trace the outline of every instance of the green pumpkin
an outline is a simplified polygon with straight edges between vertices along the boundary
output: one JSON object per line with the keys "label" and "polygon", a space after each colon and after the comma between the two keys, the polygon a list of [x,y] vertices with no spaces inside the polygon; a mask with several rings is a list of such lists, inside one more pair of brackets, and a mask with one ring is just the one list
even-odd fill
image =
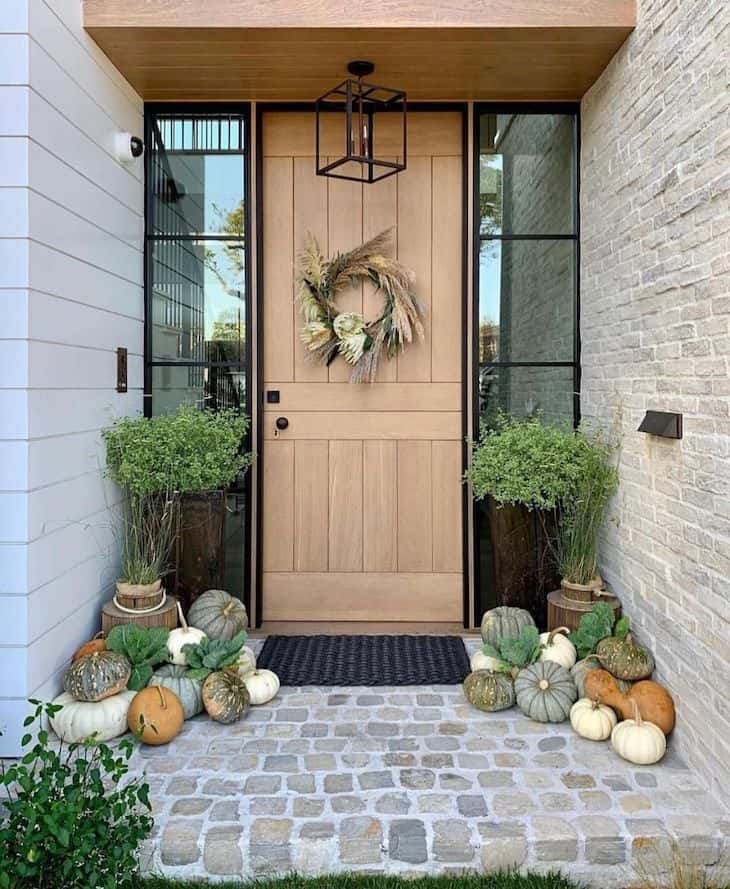
{"label": "green pumpkin", "polygon": [[148,684],[150,686],[162,686],[172,691],[181,702],[186,720],[191,718],[202,712],[204,708],[202,698],[202,680],[192,678],[187,675],[188,671],[187,667],[173,664],[166,664],[155,671]]}
{"label": "green pumpkin", "polygon": [[515,681],[515,694],[518,707],[528,717],[539,722],[559,723],[568,719],[572,705],[577,700],[577,691],[575,683],[568,670],[556,662],[546,660],[538,662],[520,671]]}
{"label": "green pumpkin", "polygon": [[114,695],[125,689],[131,674],[131,664],[124,655],[113,651],[105,650],[83,656],[71,664],[64,674],[64,690],[77,701],[97,702]]}
{"label": "green pumpkin", "polygon": [[480,670],[469,674],[463,684],[464,694],[469,702],[478,709],[489,712],[495,712],[512,707],[515,702],[515,694],[512,679],[508,674],[494,672],[487,670]]}
{"label": "green pumpkin", "polygon": [[195,600],[189,610],[187,617],[187,623],[191,626],[203,631],[210,640],[230,641],[236,634],[247,629],[248,623],[246,608],[240,600],[236,599],[223,590],[209,590]]}
{"label": "green pumpkin", "polygon": [[616,678],[633,682],[650,677],[654,669],[654,660],[649,650],[635,643],[632,638],[631,634],[627,634],[622,638],[608,637],[600,641],[596,649],[596,656],[602,666]]}
{"label": "green pumpkin", "polygon": [[[586,697],[585,688],[585,679],[588,673],[595,669],[604,669],[598,659],[595,655],[591,655],[579,661],[571,668],[570,672],[578,690],[578,697],[582,698]],[[622,693],[626,693],[630,690],[632,683],[624,680],[616,679],[616,684]]]}
{"label": "green pumpkin", "polygon": [[531,614],[523,609],[506,606],[500,606],[486,612],[482,618],[481,627],[481,636],[483,641],[497,648],[501,639],[518,639],[524,626],[536,626]]}
{"label": "green pumpkin", "polygon": [[236,671],[222,670],[210,674],[203,684],[202,695],[204,707],[213,720],[226,724],[233,723],[242,717],[249,708],[250,700],[250,695],[243,681]]}

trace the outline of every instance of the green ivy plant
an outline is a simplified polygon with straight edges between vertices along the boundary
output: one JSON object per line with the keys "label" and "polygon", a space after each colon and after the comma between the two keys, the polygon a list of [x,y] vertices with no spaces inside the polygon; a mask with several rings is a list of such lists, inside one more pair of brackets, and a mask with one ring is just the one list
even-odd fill
{"label": "green ivy plant", "polygon": [[185,655],[188,668],[186,675],[195,679],[205,679],[212,673],[232,666],[237,662],[241,650],[247,641],[247,635],[245,631],[241,631],[229,640],[211,640],[206,636],[198,643],[190,643],[183,646],[182,651]]}
{"label": "green ivy plant", "polygon": [[543,648],[539,635],[538,629],[534,626],[523,626],[519,638],[503,638],[496,647],[486,642],[482,647],[483,654],[500,661],[496,671],[509,673],[514,677],[525,667],[537,661]]}
{"label": "green ivy plant", "polygon": [[0,889],[132,889],[138,869],[137,850],[140,843],[150,835],[153,827],[148,784],[143,780],[124,781],[134,746],[129,740],[121,741],[116,750],[92,740],[68,745],[51,741],[42,723],[60,711],[61,706],[30,700],[35,711],[25,719],[26,729],[37,723],[37,730],[22,737],[22,747],[28,749],[20,760],[8,766],[0,765],[0,784],[5,796],[0,812]]}
{"label": "green ivy plant", "polygon": [[191,493],[225,489],[251,461],[251,455],[241,450],[249,424],[248,418],[234,411],[216,412],[198,409],[191,405],[182,405],[176,412],[153,417],[120,418],[101,433],[106,447],[108,475],[129,493],[139,495],[159,494],[164,492]]}
{"label": "green ivy plant", "polygon": [[170,630],[163,627],[144,627],[132,624],[115,626],[109,633],[106,640],[107,649],[123,654],[131,663],[132,671],[127,685],[128,689],[138,691],[146,687],[153,674],[154,667],[167,661],[169,656],[167,645]]}

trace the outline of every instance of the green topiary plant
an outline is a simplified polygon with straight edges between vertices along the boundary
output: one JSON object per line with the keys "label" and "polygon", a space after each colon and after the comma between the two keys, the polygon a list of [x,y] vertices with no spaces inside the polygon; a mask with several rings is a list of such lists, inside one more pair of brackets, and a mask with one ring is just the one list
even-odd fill
{"label": "green topiary plant", "polygon": [[40,727],[44,719],[54,716],[61,710],[61,706],[30,700],[36,710],[24,722],[26,728],[38,722],[39,731],[25,735],[21,745],[28,750],[21,759],[7,767],[0,764],[0,784],[6,792],[0,816],[0,889],[132,889],[138,869],[137,852],[139,844],[151,834],[153,824],[147,783],[143,780],[123,781],[134,747],[129,740],[122,741],[114,751],[105,744],[91,741],[67,745],[50,740],[48,732]]}
{"label": "green topiary plant", "polygon": [[152,417],[120,418],[101,433],[106,446],[108,475],[131,494],[149,495],[172,491],[182,494],[224,489],[232,483],[240,471],[249,465],[252,456],[241,451],[249,420],[235,411],[213,412],[185,404],[174,413]]}
{"label": "green topiary plant", "polygon": [[[597,574],[598,537],[608,502],[617,489],[618,475],[612,460],[613,446],[601,436],[584,428],[576,429],[545,424],[538,418],[516,419],[500,415],[492,429],[483,428],[481,436],[473,451],[472,465],[466,474],[477,500],[490,496],[500,505],[521,505],[540,514],[548,544],[564,579],[572,583],[589,584]],[[554,515],[557,538],[548,533],[552,524],[545,521],[546,512]]]}

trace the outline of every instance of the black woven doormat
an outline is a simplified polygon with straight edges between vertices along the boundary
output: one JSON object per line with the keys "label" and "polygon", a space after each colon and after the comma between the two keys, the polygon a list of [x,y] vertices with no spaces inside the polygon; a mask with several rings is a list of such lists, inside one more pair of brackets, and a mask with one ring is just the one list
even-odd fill
{"label": "black woven doormat", "polygon": [[272,635],[267,638],[257,660],[257,666],[277,672],[283,686],[388,686],[460,684],[470,672],[469,661],[462,639],[455,636],[380,635],[338,635],[294,636]]}

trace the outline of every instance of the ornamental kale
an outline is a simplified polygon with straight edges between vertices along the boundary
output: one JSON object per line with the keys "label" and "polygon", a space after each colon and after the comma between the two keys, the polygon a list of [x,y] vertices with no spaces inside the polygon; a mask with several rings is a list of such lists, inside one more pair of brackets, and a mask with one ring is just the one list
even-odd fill
{"label": "ornamental kale", "polygon": [[623,638],[629,630],[629,617],[622,618],[617,622],[614,631],[614,609],[606,602],[596,602],[590,612],[585,613],[581,618],[578,629],[572,633],[568,637],[576,648],[578,655],[581,659],[593,654],[599,642],[603,639],[612,635],[612,630],[618,638]]}
{"label": "ornamental kale", "polygon": [[128,689],[138,691],[145,688],[152,676],[154,667],[167,661],[168,657],[167,643],[169,635],[169,629],[162,627],[147,628],[131,624],[126,624],[112,628],[106,640],[108,649],[122,654],[131,662],[132,670],[127,686]]}
{"label": "ornamental kale", "polygon": [[242,631],[229,640],[211,640],[205,637],[197,644],[188,643],[182,647],[189,668],[186,675],[195,679],[205,679],[212,673],[232,666],[237,662],[241,650],[247,639],[246,631]]}
{"label": "ornamental kale", "polygon": [[507,638],[501,640],[496,647],[486,643],[481,647],[484,654],[500,661],[501,665],[497,671],[515,674],[521,669],[537,661],[543,647],[539,637],[539,632],[535,626],[523,626],[519,639]]}

